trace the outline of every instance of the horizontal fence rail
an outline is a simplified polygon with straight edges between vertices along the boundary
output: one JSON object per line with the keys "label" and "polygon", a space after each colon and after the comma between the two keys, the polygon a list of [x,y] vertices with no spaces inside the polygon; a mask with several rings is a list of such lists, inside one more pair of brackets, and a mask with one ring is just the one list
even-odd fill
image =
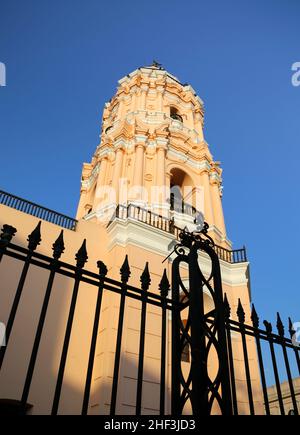
{"label": "horizontal fence rail", "polygon": [[[173,221],[167,218],[149,210],[142,208],[133,204],[129,204],[128,206],[118,205],[108,225],[109,226],[116,218],[123,220],[130,218],[147,224],[151,226],[172,234],[179,240],[179,236],[182,230],[182,229],[176,226]],[[247,262],[246,248],[244,247],[240,249],[234,250],[229,250],[225,248],[215,244],[215,249],[220,259],[229,263],[234,263]]]}
{"label": "horizontal fence rail", "polygon": [[0,204],[2,204],[38,218],[70,230],[75,230],[76,228],[77,220],[73,218],[67,216],[24,199],[1,190],[0,191]]}

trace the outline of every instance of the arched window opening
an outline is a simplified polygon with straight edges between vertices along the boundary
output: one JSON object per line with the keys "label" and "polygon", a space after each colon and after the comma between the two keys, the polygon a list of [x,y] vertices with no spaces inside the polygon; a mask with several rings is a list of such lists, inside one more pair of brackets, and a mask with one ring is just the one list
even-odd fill
{"label": "arched window opening", "polygon": [[178,109],[174,107],[171,106],[170,109],[170,117],[175,120],[177,120],[181,122],[183,122],[183,119],[178,112]]}
{"label": "arched window opening", "polygon": [[196,211],[194,207],[188,203],[191,201],[191,197],[186,201],[185,197],[189,196],[193,189],[193,182],[191,178],[187,173],[182,170],[178,168],[171,169],[170,195],[170,210],[194,216]]}

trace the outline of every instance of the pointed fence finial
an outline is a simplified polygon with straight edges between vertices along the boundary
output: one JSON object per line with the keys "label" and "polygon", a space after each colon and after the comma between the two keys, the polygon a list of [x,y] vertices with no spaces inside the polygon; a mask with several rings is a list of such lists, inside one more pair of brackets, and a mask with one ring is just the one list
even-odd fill
{"label": "pointed fence finial", "polygon": [[290,317],[288,318],[289,324],[289,332],[291,337],[293,337],[295,333],[296,332],[294,328],[293,323]]}
{"label": "pointed fence finial", "polygon": [[144,270],[141,275],[140,279],[141,285],[142,290],[147,291],[149,288],[151,281],[151,279],[149,271],[149,266],[148,262],[146,262]]}
{"label": "pointed fence finial", "polygon": [[121,280],[123,284],[126,284],[128,281],[131,274],[131,273],[128,261],[128,255],[126,255],[125,259],[122,266],[120,270]]}
{"label": "pointed fence finial", "polygon": [[160,293],[162,297],[167,297],[170,289],[170,284],[167,276],[166,269],[164,269],[164,272],[160,282],[159,287]]}
{"label": "pointed fence finial", "polygon": [[85,238],[80,248],[76,254],[75,256],[77,268],[82,269],[87,261],[88,257],[86,247],[86,240]]}
{"label": "pointed fence finial", "polygon": [[258,328],[259,326],[259,318],[256,311],[254,304],[252,304],[252,308],[251,317],[252,323],[255,328]]}
{"label": "pointed fence finial", "polygon": [[284,337],[284,326],[282,322],[281,318],[279,314],[279,312],[277,312],[277,322],[276,324],[279,336]]}
{"label": "pointed fence finial", "polygon": [[52,248],[53,252],[53,258],[56,260],[58,260],[61,256],[65,249],[63,234],[63,230],[62,229],[58,237],[54,243]]}
{"label": "pointed fence finial", "polygon": [[98,260],[97,265],[99,272],[100,277],[103,278],[107,275],[108,270],[104,262],[100,261],[99,262]]}
{"label": "pointed fence finial", "polygon": [[240,298],[238,300],[238,304],[237,313],[238,319],[240,323],[244,323],[245,321],[245,314]]}
{"label": "pointed fence finial", "polygon": [[269,334],[273,333],[272,332],[272,327],[271,323],[266,320],[264,320],[263,323],[265,326],[266,332]]}
{"label": "pointed fence finial", "polygon": [[11,240],[15,235],[15,234],[17,231],[17,229],[12,226],[5,224],[4,224],[1,230],[0,239],[0,246],[2,245],[6,246]]}
{"label": "pointed fence finial", "polygon": [[28,243],[28,248],[30,251],[34,251],[40,243],[41,241],[41,222],[40,220],[36,227],[28,237],[27,239]]}
{"label": "pointed fence finial", "polygon": [[227,294],[225,292],[224,297],[224,312],[225,320],[229,320],[231,311],[231,309],[227,298]]}

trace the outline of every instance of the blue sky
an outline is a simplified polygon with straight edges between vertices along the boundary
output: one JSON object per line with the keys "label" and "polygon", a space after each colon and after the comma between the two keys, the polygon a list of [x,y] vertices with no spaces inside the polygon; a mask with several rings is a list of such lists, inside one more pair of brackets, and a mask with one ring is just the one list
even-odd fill
{"label": "blue sky", "polygon": [[184,82],[190,83],[205,103],[205,136],[215,159],[222,161],[224,185],[224,207],[228,233],[236,248],[246,245],[251,263],[252,296],[261,317],[273,321],[278,309],[285,321],[288,315],[300,321],[299,251],[300,247],[299,220],[300,88],[291,85],[292,64],[300,60],[300,4],[298,0],[230,1],[127,0],[87,0],[46,0],[8,1],[0,0],[0,62],[5,62],[7,70],[7,86],[0,89],[1,188],[74,217],[79,195],[81,163],[90,159],[98,142],[103,105],[115,92],[117,80],[140,66],[151,63],[153,58],[161,62],[166,69]]}

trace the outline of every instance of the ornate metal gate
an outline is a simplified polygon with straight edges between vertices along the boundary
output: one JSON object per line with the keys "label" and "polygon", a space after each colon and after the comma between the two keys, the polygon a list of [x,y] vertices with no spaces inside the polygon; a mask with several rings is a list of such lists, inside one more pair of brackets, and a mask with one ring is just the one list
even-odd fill
{"label": "ornate metal gate", "polygon": [[[214,241],[207,235],[208,225],[205,223],[201,233],[191,233],[184,231],[180,234],[180,243],[176,245],[174,250],[177,255],[172,266],[172,298],[181,307],[173,313],[172,337],[173,335],[172,356],[173,361],[172,372],[173,385],[172,394],[172,414],[182,414],[185,405],[189,401],[194,415],[209,415],[215,402],[217,403],[222,414],[231,414],[232,410],[227,349],[223,299],[219,259],[214,249]],[[198,255],[199,251],[206,253],[211,263],[211,272],[206,279],[199,266]],[[191,349],[191,362],[188,375],[184,376],[181,364],[182,355],[188,345]],[[212,348],[216,350],[218,368],[216,374],[211,378],[208,369],[209,358]],[[214,309],[206,313],[204,309],[204,290],[209,292],[214,304]],[[188,280],[189,284],[187,289],[182,277],[180,267],[185,264],[188,269]]]}

